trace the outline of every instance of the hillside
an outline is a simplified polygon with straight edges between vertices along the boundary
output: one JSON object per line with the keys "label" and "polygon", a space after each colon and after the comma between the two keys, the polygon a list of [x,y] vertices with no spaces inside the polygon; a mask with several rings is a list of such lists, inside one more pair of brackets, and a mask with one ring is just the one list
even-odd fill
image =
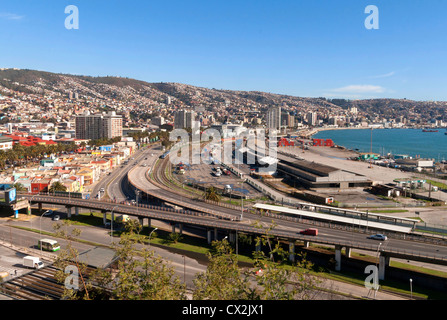
{"label": "hillside", "polygon": [[172,105],[180,107],[189,106],[193,107],[202,106],[210,110],[218,110],[230,106],[234,109],[249,111],[250,109],[262,111],[272,106],[282,106],[286,110],[297,112],[305,110],[314,110],[323,114],[334,113],[355,107],[361,112],[370,115],[371,120],[376,116],[393,118],[413,114],[418,114],[431,119],[446,119],[446,110],[447,104],[443,102],[425,102],[402,99],[387,99],[353,100],[298,97],[287,95],[253,91],[218,90],[177,83],[151,83],[134,79],[108,76],[104,77],[95,77],[79,75],[59,74],[43,71],[11,69],[0,69],[0,93],[7,94],[8,90],[31,94],[44,95],[48,97],[66,99],[70,92],[76,92],[81,100],[102,102],[106,105],[108,101],[121,102],[139,109],[166,104],[169,96]]}

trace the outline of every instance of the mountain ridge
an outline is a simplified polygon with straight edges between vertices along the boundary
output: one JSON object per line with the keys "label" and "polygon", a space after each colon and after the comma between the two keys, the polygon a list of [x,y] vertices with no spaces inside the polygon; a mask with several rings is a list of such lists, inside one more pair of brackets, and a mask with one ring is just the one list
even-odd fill
{"label": "mountain ridge", "polygon": [[173,82],[148,82],[127,77],[109,76],[93,76],[77,75],[27,69],[10,69],[2,68],[0,72],[0,93],[9,90],[37,94],[42,94],[59,98],[66,98],[70,92],[78,93],[80,99],[96,99],[103,100],[105,104],[110,100],[118,101],[139,107],[167,104],[167,100],[176,107],[186,107],[205,106],[211,109],[231,106],[262,111],[275,106],[282,106],[286,110],[294,111],[301,110],[311,110],[326,113],[331,112],[335,113],[355,107],[364,112],[385,116],[394,117],[411,114],[412,112],[423,113],[432,118],[446,118],[447,103],[442,101],[418,101],[403,99],[383,98],[358,100],[317,98],[313,97],[298,97],[292,95],[254,91],[233,90],[208,88]]}

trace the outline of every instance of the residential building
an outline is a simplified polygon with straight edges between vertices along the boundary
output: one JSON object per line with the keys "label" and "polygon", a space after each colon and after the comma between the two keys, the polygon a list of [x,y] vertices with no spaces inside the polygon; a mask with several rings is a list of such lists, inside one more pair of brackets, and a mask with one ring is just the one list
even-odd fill
{"label": "residential building", "polygon": [[76,139],[99,139],[106,138],[108,139],[116,137],[122,136],[123,132],[123,126],[122,124],[123,120],[121,115],[117,115],[113,110],[112,112],[92,115],[88,112],[83,115],[77,116],[75,121],[76,125]]}
{"label": "residential building", "polygon": [[311,126],[315,126],[317,123],[317,113],[315,112],[308,112],[306,116],[306,120],[308,125]]}
{"label": "residential building", "polygon": [[175,113],[174,120],[174,128],[177,129],[183,129],[192,128],[194,127],[195,117],[195,112],[193,111],[180,110]]}
{"label": "residential building", "polygon": [[266,128],[269,129],[280,130],[281,128],[281,107],[273,107],[268,110],[266,116]]}
{"label": "residential building", "polygon": [[0,150],[4,150],[5,151],[13,148],[13,139],[10,137],[4,136],[0,136]]}

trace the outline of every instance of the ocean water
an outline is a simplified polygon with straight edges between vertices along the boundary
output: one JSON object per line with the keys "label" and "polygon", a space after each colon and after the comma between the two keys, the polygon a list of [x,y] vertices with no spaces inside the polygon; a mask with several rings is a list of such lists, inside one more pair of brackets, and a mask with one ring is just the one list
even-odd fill
{"label": "ocean water", "polygon": [[439,132],[423,132],[422,129],[373,129],[371,134],[371,129],[341,129],[335,130],[320,131],[312,138],[332,139],[336,145],[338,145],[361,152],[370,152],[372,143],[372,152],[386,155],[389,153],[395,155],[407,155],[413,157],[429,158],[438,161],[447,160],[447,135],[445,135],[446,129],[437,129]]}

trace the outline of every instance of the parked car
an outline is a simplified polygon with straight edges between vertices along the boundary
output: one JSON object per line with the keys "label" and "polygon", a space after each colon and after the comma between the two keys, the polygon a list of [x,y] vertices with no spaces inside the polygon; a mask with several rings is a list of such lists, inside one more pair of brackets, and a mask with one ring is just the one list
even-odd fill
{"label": "parked car", "polygon": [[367,237],[369,239],[380,240],[384,241],[388,239],[386,235],[380,234],[374,234],[376,235],[371,235]]}
{"label": "parked car", "polygon": [[54,215],[52,218],[53,221],[59,221],[60,220],[60,216],[58,215]]}

